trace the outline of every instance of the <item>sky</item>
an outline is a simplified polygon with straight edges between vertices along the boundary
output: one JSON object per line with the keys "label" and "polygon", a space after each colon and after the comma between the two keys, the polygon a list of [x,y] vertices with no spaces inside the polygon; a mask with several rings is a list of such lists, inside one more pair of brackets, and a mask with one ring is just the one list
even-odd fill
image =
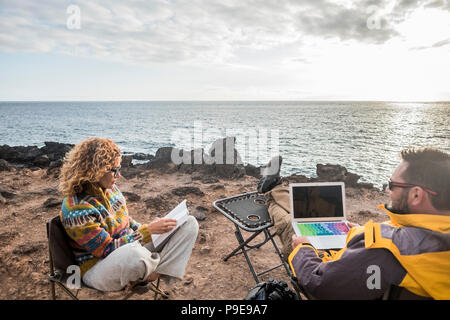
{"label": "sky", "polygon": [[395,101],[449,101],[450,95],[450,0],[332,0],[261,0],[197,0],[181,1],[123,0],[119,1],[43,0],[38,1],[0,0],[0,101],[33,100],[231,100],[372,100]]}

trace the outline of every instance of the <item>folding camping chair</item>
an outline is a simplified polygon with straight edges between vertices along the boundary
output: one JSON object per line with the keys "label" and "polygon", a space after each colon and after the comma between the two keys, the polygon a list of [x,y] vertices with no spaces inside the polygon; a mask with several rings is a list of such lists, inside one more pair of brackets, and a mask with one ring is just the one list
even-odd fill
{"label": "folding camping chair", "polygon": [[[70,290],[67,281],[72,274],[67,273],[67,268],[72,265],[76,265],[75,257],[69,244],[68,237],[58,215],[51,220],[46,223],[48,244],[49,252],[50,272],[48,279],[51,285],[51,295],[53,300],[56,300],[55,285],[56,284],[67,294],[74,300],[78,300],[78,293],[83,288],[95,289],[88,286],[80,280],[81,287],[77,289],[75,294]],[[150,290],[155,293],[154,297],[155,301],[160,294],[163,298],[168,298],[168,295],[159,289],[159,278],[156,285],[151,282],[141,283],[133,287],[123,298],[125,300],[129,298],[134,294],[144,294]]]}
{"label": "folding camping chair", "polygon": [[[269,215],[266,204],[266,200],[264,196],[255,191],[217,200],[213,204],[214,207],[234,224],[236,229],[235,233],[239,246],[224,258],[226,262],[230,257],[235,256],[241,253],[243,254],[252,273],[253,277],[258,285],[260,276],[280,267],[283,266],[288,274],[292,279],[292,274],[280,251],[274,239],[274,235],[270,232],[269,228],[273,226],[272,222]],[[270,241],[271,241],[282,263],[256,274],[256,272],[251,262],[247,252],[253,249],[260,247]],[[249,243],[262,232],[265,237],[261,242],[254,244]],[[245,241],[240,229],[254,233]]]}

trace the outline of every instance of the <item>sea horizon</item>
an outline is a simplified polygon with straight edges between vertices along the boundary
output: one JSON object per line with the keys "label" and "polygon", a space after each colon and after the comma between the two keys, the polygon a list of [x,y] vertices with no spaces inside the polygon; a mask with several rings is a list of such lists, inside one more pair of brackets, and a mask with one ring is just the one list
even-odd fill
{"label": "sea horizon", "polygon": [[281,99],[273,100],[266,100],[244,99],[235,99],[225,100],[227,99],[214,100],[204,99],[206,100],[198,99],[162,99],[156,100],[138,99],[134,100],[126,99],[102,100],[104,99],[86,100],[79,100],[73,99],[75,100],[0,100],[0,103],[31,102],[100,102],[375,102],[398,103],[450,103],[450,100],[381,100],[375,100],[346,99],[342,100],[330,99],[331,100],[323,99],[289,99],[285,100]]}

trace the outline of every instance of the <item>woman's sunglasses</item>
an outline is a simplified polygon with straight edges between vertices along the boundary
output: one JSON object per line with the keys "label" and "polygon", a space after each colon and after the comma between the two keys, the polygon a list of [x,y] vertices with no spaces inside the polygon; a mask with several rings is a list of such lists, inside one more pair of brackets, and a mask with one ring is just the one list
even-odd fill
{"label": "woman's sunglasses", "polygon": [[114,178],[117,178],[120,172],[121,167],[120,165],[116,168],[112,168],[111,170],[114,174]]}
{"label": "woman's sunglasses", "polygon": [[394,182],[390,180],[388,182],[388,186],[391,191],[394,188],[392,187],[406,188],[419,187],[431,194],[436,196],[438,193],[428,188],[421,186],[422,185],[404,183]]}

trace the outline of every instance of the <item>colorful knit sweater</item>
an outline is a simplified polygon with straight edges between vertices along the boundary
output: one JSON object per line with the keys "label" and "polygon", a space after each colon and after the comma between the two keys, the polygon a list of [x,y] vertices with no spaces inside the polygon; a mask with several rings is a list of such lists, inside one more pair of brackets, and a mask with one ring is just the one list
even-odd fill
{"label": "colorful knit sweater", "polygon": [[61,221],[67,233],[71,239],[70,243],[72,247],[82,275],[100,260],[106,257],[114,250],[128,243],[139,241],[144,244],[151,241],[151,235],[146,224],[142,225],[133,220],[128,214],[125,199],[120,191],[115,185],[110,189],[103,190],[101,187],[89,183],[84,188],[83,193],[70,197],[64,198],[60,215]]}

